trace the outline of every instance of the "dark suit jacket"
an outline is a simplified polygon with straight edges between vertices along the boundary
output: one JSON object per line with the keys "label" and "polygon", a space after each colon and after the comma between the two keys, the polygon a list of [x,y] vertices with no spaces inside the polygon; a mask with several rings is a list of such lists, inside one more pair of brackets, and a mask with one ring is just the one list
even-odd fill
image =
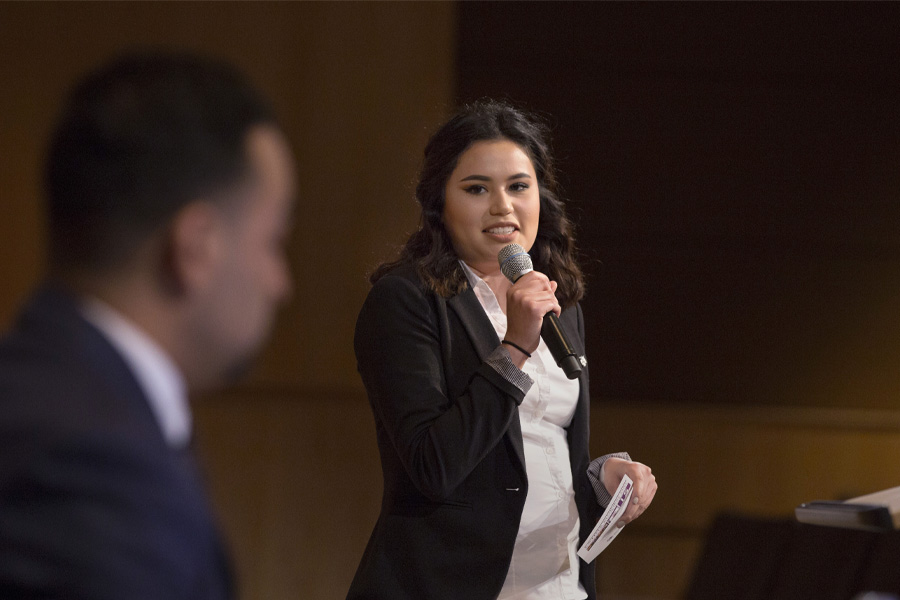
{"label": "dark suit jacket", "polygon": [[[381,512],[349,592],[348,599],[432,600],[485,600],[497,597],[507,574],[528,487],[518,409],[525,395],[482,361],[500,344],[492,325],[471,288],[447,300],[427,291],[411,267],[402,267],[379,280],[369,293],[357,321],[355,344],[358,365],[374,414],[384,479],[384,493]],[[588,535],[600,511],[587,477],[589,404],[587,369],[580,378],[580,393],[574,418],[567,432],[582,539]],[[579,306],[565,311],[560,320],[577,349],[583,354],[583,323]],[[595,598],[593,566],[580,562],[581,581],[590,598]]]}
{"label": "dark suit jacket", "polygon": [[222,599],[231,597],[229,567],[192,458],[169,448],[143,393],[125,363],[104,337],[78,314],[74,298],[59,290],[46,288],[33,298],[13,329],[0,344],[0,598],[130,599],[163,600],[190,599]]}

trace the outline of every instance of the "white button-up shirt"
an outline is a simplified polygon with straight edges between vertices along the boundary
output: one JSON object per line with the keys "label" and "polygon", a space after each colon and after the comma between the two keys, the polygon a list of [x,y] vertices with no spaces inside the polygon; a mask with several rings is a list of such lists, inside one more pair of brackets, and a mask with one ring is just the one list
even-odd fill
{"label": "white button-up shirt", "polygon": [[81,311],[84,318],[98,329],[122,357],[135,377],[146,397],[168,444],[175,448],[182,448],[189,443],[192,429],[192,417],[183,377],[173,361],[157,343],[128,319],[100,300],[90,298],[83,301]]}
{"label": "white button-up shirt", "polygon": [[[580,522],[575,501],[566,430],[574,414],[579,394],[579,382],[568,379],[555,362],[542,339],[538,348],[522,369],[534,382],[519,408],[528,483],[528,491],[509,570],[499,598],[503,600],[577,600],[588,597],[580,583],[577,549]],[[463,264],[468,280],[500,339],[504,338],[508,321],[490,287],[467,266]]]}

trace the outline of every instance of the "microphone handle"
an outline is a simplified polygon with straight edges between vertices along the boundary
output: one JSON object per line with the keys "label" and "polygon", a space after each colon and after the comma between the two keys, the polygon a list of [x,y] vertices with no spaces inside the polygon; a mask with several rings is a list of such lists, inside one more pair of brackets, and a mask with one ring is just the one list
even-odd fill
{"label": "microphone handle", "polygon": [[572,346],[562,328],[557,315],[553,312],[549,312],[544,316],[540,335],[548,347],[557,364],[564,372],[568,379],[577,379],[581,373],[581,366],[578,360],[576,351]]}

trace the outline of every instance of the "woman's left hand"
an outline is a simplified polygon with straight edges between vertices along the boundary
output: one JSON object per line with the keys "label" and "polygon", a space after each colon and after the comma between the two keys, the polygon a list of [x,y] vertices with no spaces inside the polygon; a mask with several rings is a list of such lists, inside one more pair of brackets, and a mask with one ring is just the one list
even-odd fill
{"label": "woman's left hand", "polygon": [[621,527],[635,519],[642,514],[651,503],[657,490],[656,478],[652,473],[650,467],[638,462],[630,461],[610,456],[604,463],[602,472],[603,478],[603,484],[612,496],[616,490],[624,475],[628,475],[633,482],[633,490],[629,506],[617,525]]}

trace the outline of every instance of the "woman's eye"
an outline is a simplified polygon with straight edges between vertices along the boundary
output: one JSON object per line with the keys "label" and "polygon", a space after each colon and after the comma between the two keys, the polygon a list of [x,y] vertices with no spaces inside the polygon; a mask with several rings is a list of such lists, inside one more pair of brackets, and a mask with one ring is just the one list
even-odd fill
{"label": "woman's eye", "polygon": [[517,182],[510,185],[510,190],[516,192],[521,192],[529,189],[529,184],[522,182]]}
{"label": "woman's eye", "polygon": [[481,194],[486,192],[486,188],[481,185],[472,185],[464,189],[466,193],[473,194]]}

